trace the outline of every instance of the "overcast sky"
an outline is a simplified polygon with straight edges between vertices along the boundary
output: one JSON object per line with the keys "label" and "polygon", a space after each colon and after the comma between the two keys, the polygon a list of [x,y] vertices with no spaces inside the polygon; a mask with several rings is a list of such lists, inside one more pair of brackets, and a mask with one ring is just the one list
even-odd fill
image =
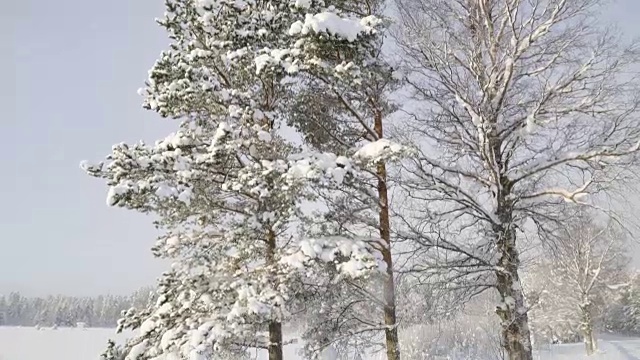
{"label": "overcast sky", "polygon": [[[75,295],[92,295],[100,293],[126,293],[141,286],[151,284],[164,267],[149,251],[156,234],[149,220],[130,211],[108,208],[105,203],[106,187],[102,181],[88,177],[78,167],[80,160],[101,160],[109,151],[112,144],[123,141],[152,140],[166,135],[172,128],[171,123],[141,109],[136,90],[143,85],[148,70],[167,43],[165,33],[153,21],[163,13],[163,0],[19,0],[0,0],[0,163],[0,293],[18,290],[33,295],[60,293]],[[637,15],[640,11],[640,0],[616,0],[606,16],[632,36],[640,36]]]}

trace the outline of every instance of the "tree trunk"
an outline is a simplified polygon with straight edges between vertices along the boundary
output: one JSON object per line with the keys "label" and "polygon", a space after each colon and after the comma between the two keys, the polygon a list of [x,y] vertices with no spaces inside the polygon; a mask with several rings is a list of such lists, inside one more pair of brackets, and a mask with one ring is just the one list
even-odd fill
{"label": "tree trunk", "polygon": [[384,286],[384,297],[385,301],[384,312],[384,321],[386,326],[385,333],[387,356],[387,360],[400,360],[400,354],[398,332],[396,321],[395,288],[392,266],[391,251],[386,249],[383,252],[383,258],[388,268],[387,275]]}
{"label": "tree trunk", "polygon": [[[510,360],[529,360],[533,359],[527,307],[525,303],[524,294],[518,272],[520,264],[518,251],[516,245],[516,234],[512,224],[512,216],[510,203],[505,195],[498,203],[498,214],[499,224],[494,227],[493,231],[496,236],[496,241],[500,258],[496,272],[497,282],[497,289],[501,297],[502,303],[496,311],[501,320],[502,332],[502,342]],[[502,195],[510,193],[508,180],[502,179]]]}
{"label": "tree trunk", "polygon": [[593,355],[597,350],[597,341],[594,332],[593,325],[593,321],[590,310],[591,310],[589,304],[585,303],[586,304],[580,305],[580,307],[582,318],[582,322],[581,326],[587,355]]}
{"label": "tree trunk", "polygon": [[491,130],[487,132],[488,156],[486,160],[487,170],[493,174],[497,185],[494,190],[495,210],[496,218],[492,227],[493,234],[499,258],[496,274],[497,288],[503,303],[495,310],[501,320],[502,332],[502,344],[510,360],[532,360],[533,358],[528,316],[528,310],[526,306],[524,294],[518,272],[520,264],[516,233],[514,224],[512,190],[513,184],[505,172],[505,162],[502,156],[502,143],[495,120],[491,122]]}
{"label": "tree trunk", "polygon": [[585,347],[587,355],[591,355],[595,354],[596,350],[597,350],[595,337],[593,333],[593,329],[587,329],[589,330],[584,330],[583,332]]}
{"label": "tree trunk", "polygon": [[268,350],[269,360],[283,360],[283,347],[282,330],[282,326],[280,322],[271,322],[269,325],[269,341]]}
{"label": "tree trunk", "polygon": [[[268,326],[269,334],[269,339],[268,350],[269,360],[283,360],[283,345],[282,324],[278,321],[271,321]],[[273,264],[275,260],[274,256],[277,246],[275,233],[270,229],[267,234],[267,254],[266,259],[268,264]]]}
{"label": "tree trunk", "polygon": [[[377,188],[379,199],[380,208],[379,215],[380,235],[386,246],[382,251],[382,256],[387,268],[387,275],[384,285],[384,321],[386,326],[385,333],[387,360],[400,360],[400,353],[396,315],[395,290],[393,260],[391,247],[390,228],[389,201],[388,194],[386,164],[380,161],[377,165],[377,173],[378,181]],[[381,112],[377,111],[375,115],[375,122],[374,130],[379,138],[383,138],[382,117]]]}
{"label": "tree trunk", "polygon": [[[520,281],[517,271],[517,266],[510,265],[496,273],[497,277],[497,287],[502,299],[502,304],[498,307],[496,311],[501,320],[502,330],[502,345],[505,349],[510,360],[533,360],[529,328],[528,323],[528,316]],[[514,242],[502,256],[501,263],[508,266],[512,261],[508,259],[517,259],[517,253]]]}

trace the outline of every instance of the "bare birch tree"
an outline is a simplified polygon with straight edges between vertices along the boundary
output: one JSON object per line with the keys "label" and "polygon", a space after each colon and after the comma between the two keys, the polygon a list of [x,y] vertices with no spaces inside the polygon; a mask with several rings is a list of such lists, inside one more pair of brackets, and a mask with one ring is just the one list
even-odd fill
{"label": "bare birch tree", "polygon": [[[540,298],[548,303],[548,307],[535,312],[542,318],[549,317],[575,325],[576,330],[581,334],[585,344],[587,354],[591,355],[597,351],[596,326],[596,319],[603,311],[608,297],[613,295],[626,281],[626,268],[630,259],[625,255],[626,235],[613,225],[601,226],[596,223],[594,218],[581,211],[561,230],[557,240],[550,244],[548,253],[544,262],[549,271],[545,275],[545,290]],[[566,313],[565,317],[559,314]]]}
{"label": "bare birch tree", "polygon": [[528,233],[546,234],[549,223],[561,220],[566,202],[595,204],[592,195],[606,191],[620,173],[635,157],[639,147],[640,125],[637,119],[638,89],[633,67],[639,60],[635,46],[622,46],[614,31],[600,30],[593,15],[602,1],[592,0],[397,0],[399,17],[398,44],[406,61],[406,78],[413,92],[413,107],[406,106],[409,120],[403,125],[408,137],[420,146],[421,152],[407,168],[406,207],[402,209],[405,235],[432,257],[416,264],[416,270],[445,272],[452,286],[475,286],[479,290],[496,289],[502,300],[496,310],[501,321],[503,345],[511,360],[532,358],[528,311],[520,282],[521,250]]}

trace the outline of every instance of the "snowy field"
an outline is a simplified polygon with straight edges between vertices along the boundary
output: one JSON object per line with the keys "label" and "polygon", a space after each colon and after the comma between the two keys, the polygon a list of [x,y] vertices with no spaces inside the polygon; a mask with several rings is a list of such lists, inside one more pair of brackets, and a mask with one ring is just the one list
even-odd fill
{"label": "snowy field", "polygon": [[640,360],[640,339],[624,337],[618,337],[604,334],[598,343],[599,347],[599,353],[589,357],[584,354],[584,344],[571,344],[555,345],[544,351],[540,351],[537,358],[541,360],[633,360]]}
{"label": "snowy field", "polygon": [[588,357],[584,354],[584,344],[567,344],[554,346],[549,350],[540,352],[537,357],[540,360],[624,360],[640,360],[640,339],[629,340],[603,341],[599,343],[600,352],[594,356]]}
{"label": "snowy field", "polygon": [[[100,354],[105,347],[106,340],[110,338],[122,341],[122,335],[114,336],[114,329],[84,329],[62,328],[56,330],[46,329],[38,330],[34,328],[0,327],[0,360],[98,360]],[[573,344],[557,345],[539,352],[535,358],[542,360],[640,360],[640,339],[609,337],[599,342],[602,353],[587,358],[584,354],[584,348],[582,344]],[[295,347],[291,346],[286,349],[285,359],[298,360]],[[265,354],[257,354],[255,360],[266,360]]]}
{"label": "snowy field", "polygon": [[[100,360],[100,354],[104,351],[108,339],[113,339],[117,341],[124,341],[124,336],[120,334],[115,334],[115,329],[98,329],[60,328],[55,330],[47,328],[39,330],[32,327],[0,327],[0,360]],[[290,346],[285,348],[285,359],[298,359],[296,355],[297,348]],[[256,354],[255,360],[265,360],[268,358],[263,354]]]}

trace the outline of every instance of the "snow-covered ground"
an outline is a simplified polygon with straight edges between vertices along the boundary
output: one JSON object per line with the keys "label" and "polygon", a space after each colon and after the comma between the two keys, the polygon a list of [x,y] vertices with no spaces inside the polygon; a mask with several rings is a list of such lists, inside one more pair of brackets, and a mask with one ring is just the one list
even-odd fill
{"label": "snow-covered ground", "polygon": [[[106,339],[122,340],[122,335],[115,335],[113,329],[79,329],[61,328],[57,330],[13,327],[0,327],[0,360],[98,360],[100,354],[105,347]],[[599,341],[600,353],[592,357],[585,357],[583,344],[575,344],[555,345],[539,352],[535,358],[542,360],[640,360],[640,339],[608,336]],[[286,350],[285,359],[297,360],[296,346],[289,346]],[[267,358],[263,354],[259,354],[255,360],[263,360]]]}
{"label": "snow-covered ground", "polygon": [[[117,341],[124,341],[124,335],[116,334],[114,329],[97,329],[63,328],[55,329],[43,328],[39,330],[31,327],[0,327],[0,360],[100,360],[100,354],[104,351],[108,339],[113,339]],[[292,345],[285,348],[285,359],[297,359],[297,349]],[[255,360],[264,360],[268,358],[261,353],[256,355]]]}
{"label": "snow-covered ground", "polygon": [[570,344],[556,345],[546,351],[541,351],[538,357],[541,360],[640,360],[640,339],[630,340],[602,341],[598,344],[600,349],[599,353],[589,357],[584,354],[584,344]]}
{"label": "snow-covered ground", "polygon": [[565,344],[552,346],[545,350],[539,352],[538,359],[543,360],[640,360],[640,339],[608,335],[602,335],[598,342],[599,352],[593,356],[587,357],[584,353],[584,344]]}

